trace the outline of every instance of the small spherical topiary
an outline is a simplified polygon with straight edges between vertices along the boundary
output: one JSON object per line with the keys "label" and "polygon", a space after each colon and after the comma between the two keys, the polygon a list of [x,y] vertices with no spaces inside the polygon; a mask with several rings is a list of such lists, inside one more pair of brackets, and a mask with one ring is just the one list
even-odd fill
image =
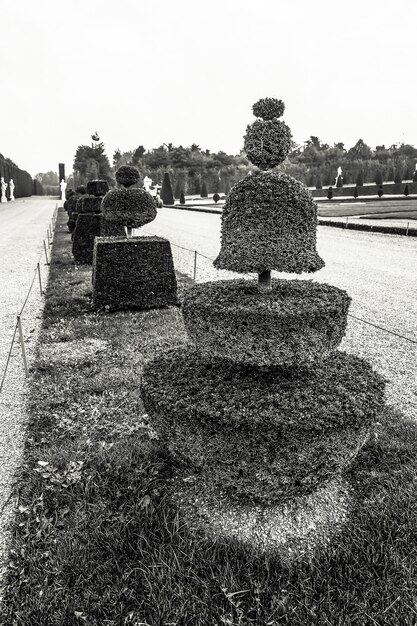
{"label": "small spherical topiary", "polygon": [[255,165],[264,170],[272,168],[284,161],[288,155],[292,147],[292,137],[290,129],[284,122],[275,118],[271,120],[257,120],[252,124],[247,126],[247,130],[244,139],[244,148],[248,157]]}
{"label": "small spherical topiary", "polygon": [[111,222],[121,224],[131,228],[138,228],[145,224],[150,222],[156,217],[157,213],[154,199],[149,193],[142,189],[119,189],[109,191],[103,198],[101,207],[104,219]]}
{"label": "small spherical topiary", "polygon": [[220,197],[218,193],[214,193],[213,195],[213,199],[216,204],[219,201]]}
{"label": "small spherical topiary", "polygon": [[86,186],[84,185],[80,185],[76,187],[76,193],[82,195],[86,193]]}
{"label": "small spherical topiary", "polygon": [[87,194],[99,197],[100,196],[104,196],[109,190],[109,183],[105,180],[99,180],[95,179],[97,180],[92,180],[87,182],[86,191]]}
{"label": "small spherical topiary", "polygon": [[271,120],[282,116],[285,109],[285,105],[283,101],[275,98],[263,98],[258,101],[253,105],[252,109],[255,116],[261,118],[265,120]]}
{"label": "small spherical topiary", "polygon": [[140,178],[140,174],[137,168],[130,166],[124,165],[119,168],[115,174],[116,180],[119,184],[125,187],[130,187],[138,182]]}

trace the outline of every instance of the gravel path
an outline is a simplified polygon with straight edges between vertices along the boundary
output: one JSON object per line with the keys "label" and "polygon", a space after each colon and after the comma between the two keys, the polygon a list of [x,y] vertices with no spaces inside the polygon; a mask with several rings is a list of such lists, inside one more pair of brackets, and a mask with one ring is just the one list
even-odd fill
{"label": "gravel path", "polygon": [[[0,284],[1,288],[0,311],[0,382],[2,378],[16,322],[16,316],[21,309],[35,273],[38,260],[43,253],[43,243],[57,203],[56,199],[39,197],[21,199],[5,204],[0,204]],[[10,362],[0,399],[0,580],[3,573],[7,536],[6,528],[11,515],[14,503],[8,502],[15,469],[18,465],[22,450],[25,419],[25,404],[26,384],[19,342],[16,342],[12,350]],[[41,309],[43,304],[37,276],[32,291],[22,314],[22,320],[27,356],[30,364],[41,321]],[[40,263],[43,286],[46,284],[48,269],[43,255]]]}
{"label": "gravel path", "polygon": [[[314,275],[302,274],[300,278],[310,278],[346,289],[352,299],[350,314],[417,341],[417,238],[344,230],[323,226],[318,228],[318,250],[327,266]],[[386,401],[410,417],[417,418],[417,344],[407,341],[350,317],[346,335],[342,343],[342,349],[366,358],[388,379]],[[173,243],[199,252],[214,259],[220,248],[220,216],[173,209],[160,209],[156,220],[136,232],[144,231],[166,237]],[[238,278],[237,274],[215,270],[210,260],[197,256],[197,282],[225,278]],[[179,270],[193,276],[194,253],[173,246],[174,263]],[[281,278],[294,278],[294,275],[280,274]]]}

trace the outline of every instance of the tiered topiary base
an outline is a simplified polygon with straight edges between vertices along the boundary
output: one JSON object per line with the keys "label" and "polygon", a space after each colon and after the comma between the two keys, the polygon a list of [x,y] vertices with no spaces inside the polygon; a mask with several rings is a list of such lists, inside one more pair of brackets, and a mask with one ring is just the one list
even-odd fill
{"label": "tiered topiary base", "polygon": [[142,310],[163,307],[177,304],[176,286],[176,280],[170,244],[168,240],[158,237],[136,237],[132,238],[118,237],[101,237],[95,239],[94,251],[93,294],[93,308],[109,310],[138,309]]}
{"label": "tiered topiary base", "polygon": [[[195,490],[180,489],[183,502],[188,501],[188,518],[194,507],[194,522],[216,530],[216,536],[235,536],[256,546],[268,536],[269,545],[287,543],[293,535],[299,533],[303,543],[314,525],[321,525],[324,536],[328,536],[340,510],[345,511],[346,495],[344,487],[340,493],[333,482],[353,459],[368,437],[369,432],[383,405],[383,380],[364,360],[341,352],[335,352],[326,360],[316,363],[311,367],[285,369],[240,366],[225,360],[208,360],[196,350],[189,348],[166,353],[145,366],[141,387],[144,404],[156,430],[173,455],[190,468],[190,473],[198,476]],[[296,530],[295,516],[305,520],[305,528]],[[264,521],[260,534],[252,533],[261,517]]]}
{"label": "tiered topiary base", "polygon": [[248,363],[260,366],[283,365],[292,366],[324,359],[338,346],[345,333],[348,308],[351,300],[346,292],[333,286],[304,280],[272,280],[272,290],[260,289],[255,281],[239,280],[199,284],[185,294],[182,309],[185,325],[190,338],[207,358],[217,357],[229,359],[239,363]]}

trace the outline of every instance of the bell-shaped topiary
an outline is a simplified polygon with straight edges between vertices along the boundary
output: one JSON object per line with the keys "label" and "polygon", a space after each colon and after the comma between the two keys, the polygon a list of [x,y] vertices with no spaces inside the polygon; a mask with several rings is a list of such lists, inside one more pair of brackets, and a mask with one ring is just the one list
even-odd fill
{"label": "bell-shaped topiary", "polygon": [[138,228],[154,220],[157,214],[155,202],[151,195],[143,189],[133,188],[135,189],[119,189],[109,191],[104,197],[101,204],[103,216],[107,221],[123,225],[132,228]]}

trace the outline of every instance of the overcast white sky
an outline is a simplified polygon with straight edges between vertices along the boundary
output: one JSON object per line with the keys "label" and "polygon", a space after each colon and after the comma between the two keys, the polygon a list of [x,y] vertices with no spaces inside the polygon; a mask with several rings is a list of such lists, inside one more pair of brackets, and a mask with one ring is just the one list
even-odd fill
{"label": "overcast white sky", "polygon": [[243,145],[245,126],[253,120],[251,106],[258,99],[265,96],[282,98],[287,106],[284,118],[299,144],[313,134],[330,144],[341,141],[349,148],[361,137],[370,145],[405,142],[417,145],[417,95],[416,80],[417,58],[417,0],[351,0],[342,3],[329,0],[161,0],[157,1],[129,0],[0,0],[0,57],[1,61],[0,152],[33,174],[58,169],[58,162],[64,162],[69,175],[77,145],[91,143],[90,135],[98,130],[111,162],[114,149],[131,150],[142,144],[148,149],[170,142],[186,146],[196,142],[201,148],[237,154]]}

